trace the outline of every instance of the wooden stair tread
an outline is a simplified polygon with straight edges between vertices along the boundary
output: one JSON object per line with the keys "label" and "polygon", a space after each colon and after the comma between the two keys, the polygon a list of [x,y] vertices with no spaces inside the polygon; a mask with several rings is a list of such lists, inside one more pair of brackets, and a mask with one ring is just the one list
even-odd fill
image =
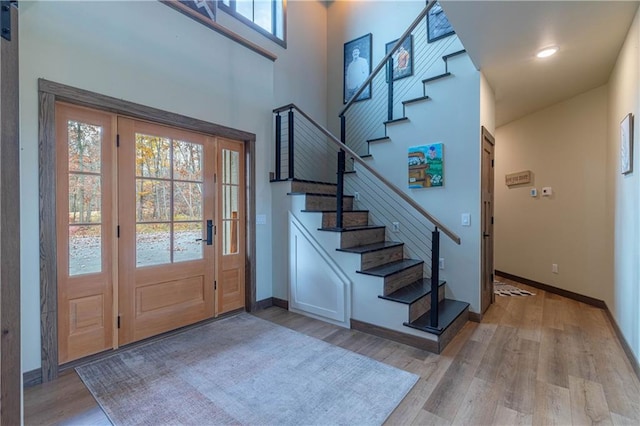
{"label": "wooden stair tread", "polygon": [[449,72],[445,72],[447,73],[440,74],[426,79],[422,80],[422,83],[425,83],[440,79],[446,77],[450,76],[452,74]]}
{"label": "wooden stair tread", "polygon": [[387,136],[385,136],[383,137],[376,138],[370,139],[369,138],[366,142],[368,143],[377,142],[387,141],[391,139]]}
{"label": "wooden stair tread", "polygon": [[424,261],[415,259],[403,259],[403,260],[392,262],[376,267],[364,270],[357,271],[357,273],[381,277],[387,277],[417,265],[420,265],[424,263]]}
{"label": "wooden stair tread", "polygon": [[388,120],[382,123],[384,124],[384,125],[396,123],[404,121],[408,121],[409,120],[408,117],[403,117],[395,119],[391,120]]}
{"label": "wooden stair tread", "polygon": [[430,99],[429,96],[423,96],[419,97],[402,101],[402,104],[406,105],[409,104]]}
{"label": "wooden stair tread", "polygon": [[336,250],[346,252],[361,254],[373,252],[385,249],[404,245],[404,242],[385,241],[383,242],[366,245],[358,246],[343,249],[339,248]]}
{"label": "wooden stair tread", "polygon": [[342,232],[340,233],[348,232],[352,232],[356,231],[376,229],[385,228],[385,226],[373,225],[364,225],[360,226],[347,227],[339,228],[335,227],[323,228],[319,228],[317,229],[321,231],[336,232]]}
{"label": "wooden stair tread", "polygon": [[[431,282],[430,278],[424,278],[400,289],[386,296],[382,295],[377,296],[382,299],[389,300],[405,304],[410,304],[431,293]],[[438,287],[445,285],[446,281],[440,279]]]}
{"label": "wooden stair tread", "polygon": [[[316,213],[336,213],[336,209],[318,210],[310,209],[312,210],[304,209],[306,210],[301,210],[301,212]],[[345,210],[342,212],[346,214],[353,213],[367,213],[370,211],[368,210]]]}
{"label": "wooden stair tread", "polygon": [[[289,195],[304,195],[320,197],[327,197],[336,198],[336,194],[317,193],[301,192],[290,192],[286,194]],[[352,195],[343,195],[343,198],[354,198],[354,196]]]}
{"label": "wooden stair tread", "polygon": [[328,182],[320,181],[308,180],[296,178],[283,178],[279,179],[270,179],[270,182],[295,182],[306,183],[324,185],[337,186],[337,183]]}
{"label": "wooden stair tread", "polygon": [[442,55],[442,59],[446,61],[447,60],[450,58],[466,53],[466,51],[467,50],[463,49],[461,50],[447,54],[443,56]]}
{"label": "wooden stair tread", "polygon": [[469,307],[468,303],[450,299],[443,299],[438,306],[438,327],[434,328],[430,326],[430,311],[429,311],[410,323],[403,323],[406,326],[438,335],[442,334],[446,329],[450,325]]}

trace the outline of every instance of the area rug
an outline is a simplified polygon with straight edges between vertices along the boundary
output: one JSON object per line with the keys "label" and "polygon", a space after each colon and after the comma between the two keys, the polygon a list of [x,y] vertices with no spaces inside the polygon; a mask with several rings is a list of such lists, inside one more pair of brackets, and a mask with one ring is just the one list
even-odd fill
{"label": "area rug", "polygon": [[532,296],[536,294],[502,282],[498,281],[494,281],[494,294],[501,296]]}
{"label": "area rug", "polygon": [[244,313],[229,318],[207,324],[176,335],[119,353],[75,369],[114,425],[217,425],[221,424],[276,425],[327,425],[342,424],[357,425],[382,424],[418,380],[418,376]]}

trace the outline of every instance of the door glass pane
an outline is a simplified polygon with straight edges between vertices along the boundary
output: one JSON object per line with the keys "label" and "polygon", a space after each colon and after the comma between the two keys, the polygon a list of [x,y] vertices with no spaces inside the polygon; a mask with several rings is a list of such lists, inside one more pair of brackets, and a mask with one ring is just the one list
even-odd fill
{"label": "door glass pane", "polygon": [[[223,255],[234,254],[238,252],[238,241],[239,235],[238,230],[239,222],[236,220],[224,220],[223,223]],[[237,212],[234,212],[234,216],[237,217]]]}
{"label": "door glass pane", "polygon": [[253,0],[236,0],[236,12],[237,12],[244,16],[253,21]]}
{"label": "door glass pane", "polygon": [[202,184],[198,183],[178,182],[174,182],[174,215],[173,217],[175,221],[198,220],[202,220]]}
{"label": "door glass pane", "polygon": [[101,259],[102,259],[101,240],[101,225],[81,226],[71,225],[69,228],[69,276],[101,272],[102,268]]}
{"label": "door glass pane", "polygon": [[223,185],[223,219],[230,219],[237,216],[239,206],[238,205],[238,186]]}
{"label": "door glass pane", "polygon": [[136,215],[138,223],[139,222],[169,221],[171,209],[171,185],[170,181],[166,181],[143,179],[136,179]]}
{"label": "door glass pane", "polygon": [[73,171],[100,172],[101,158],[101,149],[102,127],[75,121],[68,121],[68,153],[69,171]]}
{"label": "door glass pane", "polygon": [[174,147],[173,159],[174,163],[174,174],[173,178],[179,180],[195,181],[202,182],[202,145],[183,141],[174,141],[173,147]]}
{"label": "door glass pane", "polygon": [[171,226],[168,222],[161,224],[136,224],[136,264],[138,267],[169,263],[171,260]]}
{"label": "door glass pane", "polygon": [[174,262],[202,259],[203,257],[203,246],[204,242],[195,240],[207,237],[203,233],[202,221],[196,223],[176,223],[174,226]]}
{"label": "door glass pane", "polygon": [[239,153],[235,151],[226,150],[222,150],[223,162],[223,169],[222,184],[239,184],[239,159],[240,161]]}
{"label": "door glass pane", "polygon": [[84,174],[69,173],[69,223],[101,223],[101,176]]}
{"label": "door glass pane", "polygon": [[171,146],[170,139],[154,136],[140,134],[136,134],[136,176],[142,177],[165,178],[170,178],[171,171],[170,158],[170,150]]}

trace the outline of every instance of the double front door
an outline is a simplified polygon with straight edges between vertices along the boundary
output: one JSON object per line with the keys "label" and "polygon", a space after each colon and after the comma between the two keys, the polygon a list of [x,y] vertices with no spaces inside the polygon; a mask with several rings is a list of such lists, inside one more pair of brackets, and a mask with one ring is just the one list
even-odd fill
{"label": "double front door", "polygon": [[59,103],[56,107],[56,162],[57,190],[56,199],[58,271],[58,356],[61,364],[197,322],[245,306],[244,289],[245,244],[244,169],[243,143]]}

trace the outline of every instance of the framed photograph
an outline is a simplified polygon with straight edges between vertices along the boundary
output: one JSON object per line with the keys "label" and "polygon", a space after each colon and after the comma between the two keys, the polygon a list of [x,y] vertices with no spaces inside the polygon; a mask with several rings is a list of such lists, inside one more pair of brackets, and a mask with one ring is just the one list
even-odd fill
{"label": "framed photograph", "polygon": [[430,10],[427,17],[427,27],[428,43],[430,43],[451,35],[455,33],[439,2],[438,1]]}
{"label": "framed photograph", "polygon": [[628,113],[620,123],[621,159],[621,174],[627,174],[632,172],[633,156],[633,117],[632,113]]}
{"label": "framed photograph", "polygon": [[[372,34],[370,33],[344,44],[344,68],[343,91],[343,103],[347,103],[360,88],[371,73],[372,39]],[[359,101],[371,98],[371,85],[370,83],[355,101]]]}
{"label": "framed photograph", "polygon": [[[406,38],[399,48],[396,50],[392,56],[393,68],[392,70],[393,80],[401,79],[413,75],[413,36],[411,35]],[[385,50],[385,54],[388,54],[398,41],[399,39],[393,41],[386,44]],[[389,76],[389,70],[387,70],[387,76]],[[387,67],[389,67],[388,63]]]}
{"label": "framed photograph", "polygon": [[216,7],[215,0],[161,0],[161,2],[200,22],[205,24],[210,23],[214,23],[216,20]]}
{"label": "framed photograph", "polygon": [[444,160],[443,149],[443,143],[439,142],[434,144],[411,147],[408,150],[408,186],[413,189],[431,187],[442,187],[444,182],[443,177]]}

